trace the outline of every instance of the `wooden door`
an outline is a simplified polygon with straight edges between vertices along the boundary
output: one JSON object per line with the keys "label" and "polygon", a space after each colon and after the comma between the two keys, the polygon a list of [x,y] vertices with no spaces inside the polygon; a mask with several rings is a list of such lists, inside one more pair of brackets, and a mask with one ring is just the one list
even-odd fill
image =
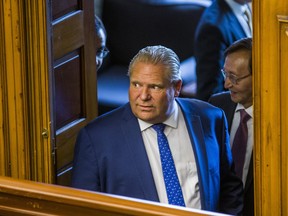
{"label": "wooden door", "polygon": [[52,98],[53,115],[54,147],[56,170],[57,174],[56,183],[62,185],[69,185],[71,176],[74,146],[77,135],[80,129],[97,115],[96,76],[96,71],[94,35],[94,1],[90,0],[52,0],[52,30],[53,40],[52,44],[53,50],[53,65],[51,87],[53,89]]}
{"label": "wooden door", "polygon": [[279,215],[288,216],[288,211],[288,142],[288,98],[287,94],[288,90],[288,78],[287,74],[288,60],[288,0],[268,0],[270,1],[253,0],[253,75],[254,81],[253,85],[254,105],[254,161],[255,205],[256,215],[266,216],[275,215]]}

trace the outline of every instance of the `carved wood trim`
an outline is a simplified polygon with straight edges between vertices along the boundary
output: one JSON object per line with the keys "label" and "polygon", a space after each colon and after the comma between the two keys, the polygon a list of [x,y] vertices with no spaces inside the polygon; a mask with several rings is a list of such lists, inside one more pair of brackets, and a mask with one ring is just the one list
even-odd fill
{"label": "carved wood trim", "polygon": [[[282,215],[287,205],[287,198],[283,198],[284,189],[283,185],[288,183],[283,181],[282,171],[283,163],[283,156],[287,157],[287,149],[283,152],[283,142],[288,133],[287,127],[282,124],[283,119],[283,115],[287,116],[287,111],[283,109],[283,103],[287,98],[286,93],[281,86],[281,68],[284,62],[279,62],[281,48],[279,46],[279,20],[277,16],[281,14],[288,14],[288,4],[287,0],[271,1],[265,1],[255,0],[253,3],[253,73],[254,115],[254,173],[255,197],[254,195],[256,215]],[[286,51],[284,59],[288,59],[288,54]]]}
{"label": "carved wood trim", "polygon": [[33,182],[21,181],[2,177],[0,180],[0,214],[7,215],[81,215],[122,216],[127,215],[166,216],[171,216],[175,215],[180,216],[198,216],[203,215],[224,216],[224,214],[218,214],[214,212],[203,211],[195,209],[174,206],[130,198],[90,192],[68,188],[67,187],[50,185]]}
{"label": "carved wood trim", "polygon": [[30,157],[28,121],[28,100],[27,89],[26,70],[27,66],[25,36],[25,30],[24,11],[21,9],[24,8],[24,1],[3,1],[0,6],[1,20],[1,25],[0,29],[1,37],[1,50],[1,110],[1,132],[0,136],[1,144],[1,164],[0,174],[11,176],[16,178],[29,179],[31,173],[29,156]]}
{"label": "carved wood trim", "polygon": [[31,179],[42,182],[52,183],[55,176],[53,171],[52,154],[53,134],[51,134],[50,104],[49,83],[49,70],[51,70],[52,61],[51,58],[51,45],[49,44],[51,39],[46,37],[49,35],[50,23],[48,26],[47,3],[49,1],[44,0],[36,1],[30,0],[25,2],[24,9],[25,7],[25,21],[28,28],[22,29],[23,33],[25,31],[27,35],[27,68],[26,73],[28,82],[29,114],[29,124],[31,151],[31,159],[32,175]]}
{"label": "carved wood trim", "polygon": [[52,169],[51,160],[50,116],[48,84],[49,79],[48,74],[49,66],[48,62],[47,33],[47,25],[46,12],[47,6],[45,0],[38,1],[26,0],[28,1],[17,0],[15,1],[2,1],[0,4],[1,24],[0,28],[1,40],[1,57],[1,73],[0,80],[1,84],[0,105],[1,116],[0,139],[1,143],[0,152],[0,175],[10,176],[21,179],[28,179],[46,182],[51,182],[54,174],[50,172]]}
{"label": "carved wood trim", "polygon": [[280,82],[281,88],[280,86],[281,94],[281,108],[282,112],[280,113],[281,125],[281,134],[282,132],[281,141],[281,156],[280,154],[281,162],[281,191],[282,215],[288,215],[288,185],[287,187],[288,181],[288,156],[287,158],[288,150],[288,138],[287,134],[288,130],[288,114],[287,116],[288,104],[287,96],[288,88],[288,60],[287,62],[288,56],[288,13],[287,16],[278,16],[278,25],[279,39],[278,37],[279,42],[278,46],[279,56],[279,62],[278,62],[280,74]]}

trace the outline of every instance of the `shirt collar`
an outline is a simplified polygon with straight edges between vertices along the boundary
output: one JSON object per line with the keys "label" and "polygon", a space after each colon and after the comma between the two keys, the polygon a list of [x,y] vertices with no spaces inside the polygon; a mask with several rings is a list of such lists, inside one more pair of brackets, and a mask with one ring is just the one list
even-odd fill
{"label": "shirt collar", "polygon": [[243,105],[239,103],[238,102],[235,112],[238,112],[240,109],[244,109],[251,117],[252,119],[253,117],[253,105],[245,109]]}
{"label": "shirt collar", "polygon": [[246,4],[242,5],[238,3],[233,0],[225,0],[227,4],[228,4],[235,14],[243,14],[246,9],[248,9],[248,5]]}

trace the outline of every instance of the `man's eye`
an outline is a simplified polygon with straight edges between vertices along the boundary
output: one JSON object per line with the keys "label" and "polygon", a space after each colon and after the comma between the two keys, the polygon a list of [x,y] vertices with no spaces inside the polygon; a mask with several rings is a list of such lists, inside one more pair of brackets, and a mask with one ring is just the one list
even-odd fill
{"label": "man's eye", "polygon": [[138,87],[140,87],[139,83],[134,83],[134,87],[140,88]]}
{"label": "man's eye", "polygon": [[156,85],[154,86],[153,86],[150,88],[154,91],[160,91],[162,88]]}

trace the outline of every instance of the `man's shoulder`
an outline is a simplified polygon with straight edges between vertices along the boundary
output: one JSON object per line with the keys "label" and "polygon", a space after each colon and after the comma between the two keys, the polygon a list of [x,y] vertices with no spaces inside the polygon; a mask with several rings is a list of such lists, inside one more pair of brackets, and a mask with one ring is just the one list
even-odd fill
{"label": "man's shoulder", "polygon": [[231,9],[225,1],[214,1],[211,5],[210,7],[206,8],[206,9],[201,17],[197,30],[201,32],[203,31],[205,34],[212,35],[218,32],[218,31],[222,32],[222,34],[229,29],[229,18],[231,15],[232,10]]}
{"label": "man's shoulder", "polygon": [[88,123],[89,124],[85,127],[88,128],[103,127],[107,128],[105,129],[112,127],[116,126],[114,125],[119,125],[120,121],[121,121],[124,119],[130,117],[128,116],[132,116],[131,113],[132,113],[130,107],[129,103],[128,103],[115,109],[109,112],[103,114],[95,118],[95,119]]}
{"label": "man's shoulder", "polygon": [[207,102],[201,100],[195,99],[179,99],[178,102],[185,117],[188,121],[194,119],[194,120],[199,118],[202,123],[202,124],[209,125],[214,124],[219,121],[223,121],[224,111],[219,108],[210,104]]}
{"label": "man's shoulder", "polygon": [[208,102],[214,106],[218,107],[222,109],[223,109],[227,116],[227,113],[232,111],[236,108],[237,104],[238,103],[233,102],[231,98],[230,92],[228,91],[224,92],[220,92],[222,93],[213,94],[209,99]]}
{"label": "man's shoulder", "polygon": [[181,98],[177,99],[178,102],[183,109],[184,111],[188,111],[193,112],[199,114],[204,113],[211,112],[219,110],[218,108],[205,101],[199,100],[200,99],[188,98]]}
{"label": "man's shoulder", "polygon": [[221,17],[231,11],[232,11],[228,4],[227,4],[225,0],[215,0],[210,6],[206,8],[205,12],[204,12],[202,17],[205,18],[210,18],[207,20],[216,20],[220,17]]}
{"label": "man's shoulder", "polygon": [[207,101],[210,103],[214,101],[225,100],[231,100],[230,91],[223,91],[225,92],[216,93],[210,96],[209,100]]}

